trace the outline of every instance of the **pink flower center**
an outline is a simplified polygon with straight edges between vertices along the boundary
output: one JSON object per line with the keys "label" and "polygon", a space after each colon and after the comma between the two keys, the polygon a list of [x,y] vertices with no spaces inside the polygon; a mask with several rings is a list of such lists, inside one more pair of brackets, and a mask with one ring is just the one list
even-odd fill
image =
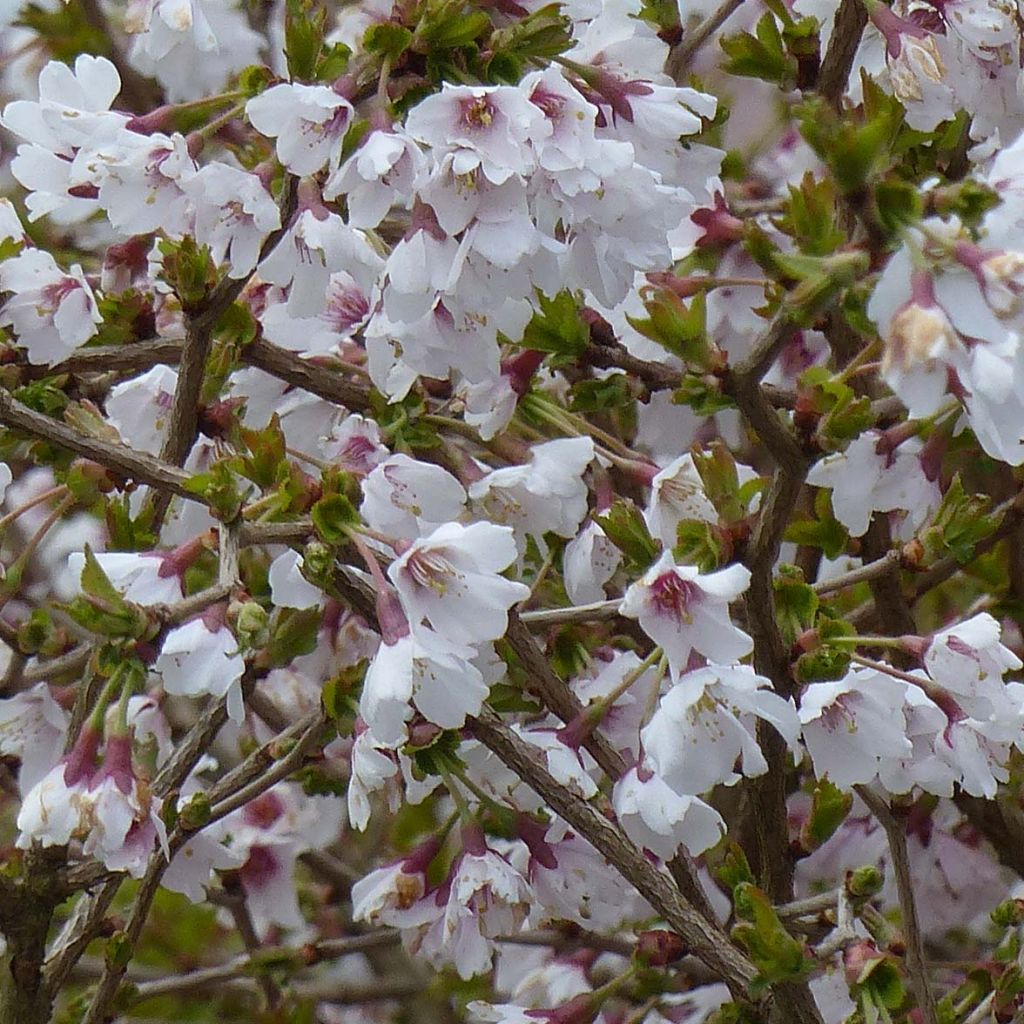
{"label": "pink flower center", "polygon": [[650,586],[650,600],[658,611],[687,622],[691,618],[689,610],[692,604],[699,603],[702,593],[700,587],[692,581],[685,580],[672,570],[658,577]]}
{"label": "pink flower center", "polygon": [[285,808],[281,799],[275,793],[267,792],[246,805],[243,814],[246,823],[255,827],[268,828],[274,824],[284,813]]}

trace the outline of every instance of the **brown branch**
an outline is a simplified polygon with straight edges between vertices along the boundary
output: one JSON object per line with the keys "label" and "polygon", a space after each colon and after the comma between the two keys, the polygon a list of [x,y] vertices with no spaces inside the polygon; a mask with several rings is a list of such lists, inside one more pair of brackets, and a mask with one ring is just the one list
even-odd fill
{"label": "brown branch", "polygon": [[857,792],[882,826],[887,836],[902,918],[902,928],[906,945],[905,961],[911,984],[925,1024],[938,1024],[938,1012],[934,994],[929,986],[923,939],[917,913],[907,847],[906,824],[903,818],[894,813],[886,800],[869,787],[857,786]]}
{"label": "brown branch", "polygon": [[745,0],[725,0],[722,4],[694,29],[685,33],[682,41],[671,53],[668,60],[666,70],[675,81],[680,81],[696,54],[742,4]]}
{"label": "brown branch", "polygon": [[667,875],[653,866],[643,853],[603,816],[551,776],[533,749],[505,726],[497,715],[486,708],[481,716],[470,723],[472,733],[615,867],[625,880],[635,887],[682,938],[695,955],[726,983],[737,1000],[749,1004],[748,987],[756,975],[756,968],[730,941],[717,924],[707,920],[690,904],[684,900]]}
{"label": "brown branch", "polygon": [[[255,271],[255,266],[250,273],[239,278],[223,277],[196,310],[185,310],[186,333],[182,348],[176,389],[166,434],[160,454],[162,461],[176,465],[184,464],[198,433],[200,395],[217,322],[238,297]],[[257,263],[270,253],[287,232],[297,204],[297,178],[287,174],[279,203],[281,225],[264,240]],[[158,494],[153,504],[156,524],[161,522],[169,502],[166,494]]]}
{"label": "brown branch", "polygon": [[841,108],[842,96],[846,89],[858,47],[867,22],[867,8],[862,0],[842,0],[836,13],[829,44],[817,76],[816,91],[837,110]]}
{"label": "brown branch", "polygon": [[36,438],[42,439],[100,464],[126,480],[139,482],[190,500],[205,503],[202,497],[187,490],[186,485],[190,477],[188,473],[146,453],[139,452],[125,445],[83,435],[61,422],[36,411],[17,401],[4,389],[0,388],[0,423]]}
{"label": "brown branch", "polygon": [[290,962],[292,967],[298,969],[350,955],[399,944],[400,936],[397,931],[377,931],[368,934],[325,940],[300,946],[265,946],[234,958],[223,964],[167,977],[138,982],[132,1003],[136,1004],[148,999],[205,989],[235,979],[252,977],[259,970],[261,963],[280,965]]}

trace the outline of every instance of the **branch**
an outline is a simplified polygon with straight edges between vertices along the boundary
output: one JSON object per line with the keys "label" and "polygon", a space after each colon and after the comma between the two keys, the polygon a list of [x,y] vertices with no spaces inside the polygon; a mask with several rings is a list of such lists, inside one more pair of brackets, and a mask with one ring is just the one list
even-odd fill
{"label": "branch", "polygon": [[486,708],[480,717],[470,722],[471,732],[614,866],[626,881],[633,885],[684,940],[695,955],[729,986],[734,998],[749,1005],[748,987],[757,973],[756,968],[730,941],[718,925],[705,919],[694,907],[683,899],[667,875],[652,865],[645,855],[613,825],[589,804],[576,796],[552,777],[531,747],[512,733],[492,711]]}
{"label": "branch", "polygon": [[696,54],[742,4],[744,0],[725,0],[720,6],[693,30],[685,33],[682,41],[670,55],[666,69],[674,80],[679,81]]}
{"label": "branch", "polygon": [[[250,756],[240,765],[211,788],[208,795],[211,806],[209,817],[202,827],[212,824],[267,790],[296,770],[304,760],[309,750],[321,736],[323,728],[322,709],[317,709]],[[164,873],[174,855],[196,833],[183,831],[179,825],[168,838],[169,859],[159,847],[153,852],[137,893],[131,914],[124,930],[124,942],[129,949],[134,950],[144,927]],[[116,963],[109,963],[98,983],[92,999],[82,1019],[82,1024],[103,1024],[128,966],[128,958],[122,958]],[[296,738],[294,745],[270,770],[265,769],[268,748],[288,743]]]}
{"label": "branch", "polygon": [[816,85],[817,92],[837,110],[841,108],[842,97],[847,87],[849,77],[867,20],[867,8],[862,0],[842,0],[836,13],[829,44],[818,73]]}
{"label": "branch", "polygon": [[258,973],[263,965],[284,966],[290,961],[292,968],[305,968],[330,960],[383,947],[399,945],[400,932],[382,930],[363,935],[324,940],[299,946],[265,946],[234,958],[223,964],[168,977],[139,982],[132,1000],[133,1004],[149,999],[206,988],[237,978],[249,978]]}
{"label": "branch", "polygon": [[[184,463],[195,441],[198,431],[200,396],[214,333],[218,320],[237,298],[255,271],[255,265],[251,272],[239,278],[223,277],[201,304],[199,310],[185,312],[186,334],[182,349],[176,389],[167,431],[160,455],[163,461],[176,465]],[[297,202],[297,178],[287,174],[279,203],[281,226],[269,235],[262,245],[256,265],[272,251],[288,230]],[[160,494],[155,501],[155,522],[159,523],[167,510],[168,498]]]}
{"label": "branch", "polygon": [[124,445],[80,434],[65,424],[35,411],[14,399],[7,390],[0,388],[0,423],[56,445],[100,464],[129,481],[136,481],[190,500],[205,503],[202,497],[186,489],[190,474],[157,458]]}
{"label": "branch", "polygon": [[907,847],[905,821],[894,813],[886,800],[868,786],[856,786],[858,794],[884,829],[888,841],[901,911],[903,930],[906,948],[905,961],[911,984],[925,1024],[938,1024],[938,1012],[934,994],[928,982],[922,935],[917,914]]}

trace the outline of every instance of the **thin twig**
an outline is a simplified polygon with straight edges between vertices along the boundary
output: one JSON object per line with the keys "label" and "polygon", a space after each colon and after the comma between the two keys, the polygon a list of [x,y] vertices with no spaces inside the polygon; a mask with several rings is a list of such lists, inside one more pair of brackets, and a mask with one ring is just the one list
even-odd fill
{"label": "thin twig", "polygon": [[908,853],[905,821],[894,813],[885,799],[868,786],[857,786],[857,792],[884,829],[888,842],[901,912],[903,933],[906,947],[905,964],[925,1024],[938,1024],[937,1004],[928,980],[922,933],[917,912]]}

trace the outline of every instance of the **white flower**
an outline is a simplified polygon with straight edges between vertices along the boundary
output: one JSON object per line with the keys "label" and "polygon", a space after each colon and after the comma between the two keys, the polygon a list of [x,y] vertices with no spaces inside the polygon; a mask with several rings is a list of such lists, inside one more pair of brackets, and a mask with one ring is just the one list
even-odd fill
{"label": "white flower", "polygon": [[445,729],[460,728],[467,717],[478,714],[489,691],[479,670],[472,662],[476,650],[439,636],[431,630],[422,627],[392,643],[382,643],[367,671],[360,700],[360,713],[377,741],[386,745],[397,745],[405,740],[405,723],[413,716],[413,705],[429,721]]}
{"label": "white flower", "polygon": [[415,181],[425,168],[426,159],[418,146],[402,129],[393,132],[373,131],[352,155],[329,179],[324,190],[325,199],[333,199],[340,195],[346,196],[350,224],[354,227],[375,229],[396,202],[404,202],[412,194]]}
{"label": "white flower", "polygon": [[108,421],[118,430],[125,444],[140,451],[159,454],[164,441],[177,387],[178,376],[176,370],[159,363],[142,375],[119,383],[112,388],[104,404]]}
{"label": "white flower", "polygon": [[713,666],[686,673],[662,699],[650,722],[641,732],[642,745],[650,764],[672,789],[681,794],[700,794],[721,783],[732,785],[741,777],[735,771],[738,760],[742,776],[755,777],[767,771],[768,765],[754,734],[753,718],[761,718],[774,726],[792,748],[795,744],[799,729],[799,720],[794,705],[771,691],[769,681],[745,666]]}
{"label": "white flower", "polygon": [[526,536],[533,536],[542,546],[544,533],[551,532],[563,537],[573,537],[587,511],[587,487],[581,476],[594,457],[593,441],[588,437],[559,439],[534,446],[528,464],[495,469],[469,487],[470,498],[479,504],[491,519],[511,526],[515,531],[520,550],[524,549]]}
{"label": "white flower", "polygon": [[865,534],[875,511],[887,512],[903,509],[909,511],[911,524],[916,528],[922,524],[941,500],[941,490],[937,481],[930,481],[925,474],[919,455],[921,444],[913,439],[906,441],[889,454],[877,450],[884,435],[878,431],[866,431],[850,443],[844,451],[827,456],[812,467],[806,479],[810,485],[832,489],[831,501],[835,516],[855,538]]}
{"label": "white flower", "polygon": [[161,651],[153,668],[162,675],[164,688],[168,693],[195,697],[206,694],[219,698],[227,696],[227,712],[232,721],[240,723],[245,719],[241,683],[246,664],[238,651],[238,642],[224,623],[225,606],[214,605],[201,616],[171,631],[164,640]]}
{"label": "white flower", "polygon": [[699,474],[691,454],[686,453],[672,462],[656,474],[651,483],[651,496],[647,507],[644,512],[644,519],[653,537],[659,539],[666,550],[672,549],[677,541],[677,526],[684,520],[698,520],[715,525],[718,521],[718,513],[706,495],[702,479]]}
{"label": "white flower", "polygon": [[909,685],[886,673],[855,667],[840,681],[811,683],[802,694],[799,712],[804,742],[810,752],[816,775],[827,778],[842,790],[873,781],[884,761],[909,759],[914,752],[913,746],[906,734],[907,725],[904,712]]}
{"label": "white flower", "polygon": [[39,683],[32,688],[0,701],[0,754],[17,757],[21,762],[18,774],[19,787],[23,795],[33,788],[61,758],[69,715],[53,700],[47,683]]}
{"label": "white flower", "polygon": [[465,851],[453,867],[448,883],[449,895],[442,914],[414,941],[413,948],[436,966],[451,964],[464,980],[490,969],[493,953],[493,939],[500,935],[514,933],[522,924],[529,910],[530,891],[525,879],[505,859],[488,848],[482,834],[477,834],[475,829],[466,827],[463,838]]}
{"label": "white flower", "polygon": [[307,209],[298,215],[285,235],[260,265],[259,272],[263,281],[283,287],[291,285],[287,307],[289,316],[297,318],[318,316],[325,308],[331,276],[338,271],[346,271],[364,294],[369,294],[384,263],[362,233],[345,225],[338,215],[324,211]]}
{"label": "white flower", "polygon": [[588,520],[577,536],[567,544],[563,552],[563,576],[568,597],[575,606],[604,600],[606,596],[604,586],[614,575],[622,561],[622,552],[610,540],[596,521]]}
{"label": "white flower", "polygon": [[441,92],[428,97],[415,106],[406,119],[406,129],[410,136],[432,147],[439,163],[443,153],[454,154],[454,174],[461,176],[468,175],[479,169],[490,182],[500,185],[513,175],[526,175],[535,167],[535,158],[529,143],[533,137],[541,138],[550,133],[549,125],[538,107],[530,103],[516,87],[456,86],[446,82]]}
{"label": "white flower", "polygon": [[227,263],[228,277],[243,278],[251,272],[257,263],[261,245],[268,234],[280,227],[280,213],[277,205],[257,176],[219,162],[214,162],[203,167],[181,186],[191,199],[195,209],[194,232],[197,241],[210,247],[212,260],[218,264]]}
{"label": "white flower", "polygon": [[438,525],[461,517],[467,494],[457,479],[442,467],[416,460],[400,452],[387,458],[372,469],[362,482],[363,501],[359,510],[369,526],[386,535],[397,538],[413,538],[428,533]]}
{"label": "white flower", "polygon": [[271,598],[275,606],[303,609],[317,607],[325,597],[318,587],[306,580],[300,570],[304,560],[299,553],[291,549],[287,549],[272,562],[267,575],[271,590]]}
{"label": "white flower", "polygon": [[279,161],[294,174],[300,176],[312,175],[328,164],[336,168],[340,160],[342,141],[354,115],[354,110],[346,99],[327,86],[283,83],[274,86],[249,100],[246,106],[246,115],[255,129],[267,137],[276,138],[276,150]]}
{"label": "white flower", "polygon": [[512,530],[480,521],[467,527],[453,522],[440,526],[427,537],[415,540],[388,569],[388,574],[398,591],[407,616],[414,632],[425,618],[439,635],[455,643],[472,644],[496,639],[505,633],[509,608],[529,596],[530,590],[524,584],[505,579],[497,574],[515,560],[517,554]]}
{"label": "white flower", "polygon": [[718,812],[695,796],[677,794],[661,777],[647,769],[633,767],[615,783],[612,800],[619,822],[628,837],[640,846],[667,860],[675,856],[680,846],[684,846],[691,855],[697,856],[716,845],[725,833],[725,823]]}
{"label": "white flower", "polygon": [[38,249],[28,249],[0,264],[0,290],[12,293],[0,312],[0,325],[13,327],[18,337],[18,341],[26,350],[29,361],[37,364],[59,362],[95,335],[102,320],[94,294],[81,269],[76,263],[67,274],[60,269],[49,252]]}
{"label": "white flower", "polygon": [[692,566],[674,566],[671,552],[665,552],[640,581],[629,586],[620,608],[621,614],[639,620],[641,627],[666,652],[674,680],[685,671],[691,652],[695,650],[712,661],[730,663],[750,653],[753,648],[751,637],[730,622],[728,606],[748,588],[750,572],[739,563],[703,576]]}
{"label": "white flower", "polygon": [[957,704],[969,715],[983,721],[989,721],[1003,708],[1007,691],[1003,679],[1006,672],[1021,669],[1022,661],[1000,641],[1001,626],[989,613],[981,613],[937,633],[931,639],[924,654],[924,667],[933,680],[955,696]]}
{"label": "white flower", "polygon": [[196,171],[196,165],[189,153],[186,139],[178,133],[171,137],[159,134],[143,135],[125,131],[120,135],[112,152],[98,157],[99,202],[112,226],[123,234],[136,235],[160,230],[170,237],[180,237],[192,227],[192,206],[183,185]]}

